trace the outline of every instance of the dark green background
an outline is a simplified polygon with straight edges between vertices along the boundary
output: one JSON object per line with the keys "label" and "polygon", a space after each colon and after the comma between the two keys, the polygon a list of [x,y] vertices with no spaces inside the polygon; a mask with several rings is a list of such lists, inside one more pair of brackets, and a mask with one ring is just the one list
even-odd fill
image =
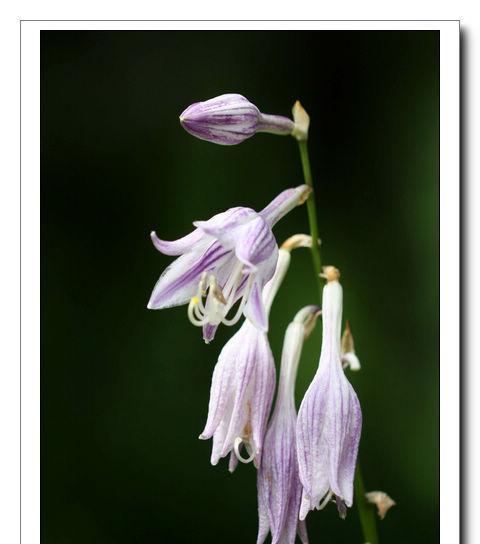
{"label": "dark green background", "polygon": [[[232,476],[223,461],[217,468],[209,465],[211,443],[197,440],[206,419],[211,374],[219,351],[234,330],[221,328],[213,344],[204,346],[199,330],[188,323],[185,307],[155,312],[145,309],[152,287],[171,259],[159,254],[148,240],[152,228],[168,240],[189,232],[192,222],[239,204],[259,209],[284,188],[303,183],[294,139],[261,134],[236,147],[222,147],[196,140],[181,129],[177,117],[188,104],[227,92],[243,93],[264,112],[288,115],[294,100],[299,98],[311,115],[310,154],[318,190],[317,199],[324,264],[335,264],[342,272],[345,315],[351,322],[363,371],[349,376],[363,405],[364,425],[360,454],[367,488],[385,490],[399,503],[378,526],[382,544],[438,542],[438,361],[439,317],[438,282],[439,40],[437,32],[174,32],[48,31],[41,34],[42,363],[41,372],[42,542],[50,544],[121,543],[254,543],[257,529],[255,474],[253,466],[240,466]],[[317,301],[309,253],[299,249],[272,311],[270,340],[278,361],[284,328],[300,306]],[[362,543],[356,509],[341,522],[333,506],[307,516],[311,543]],[[317,368],[321,335],[318,329],[304,347],[297,385],[298,402]],[[306,211],[298,207],[275,228],[278,240],[307,229]]]}

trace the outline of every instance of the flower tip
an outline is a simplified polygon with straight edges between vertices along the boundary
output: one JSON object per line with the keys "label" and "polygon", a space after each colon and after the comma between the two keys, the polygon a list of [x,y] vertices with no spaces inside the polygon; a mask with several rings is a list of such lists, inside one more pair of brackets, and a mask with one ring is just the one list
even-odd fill
{"label": "flower tip", "polygon": [[306,202],[312,192],[312,188],[309,186],[305,184],[304,184],[297,187],[297,191],[299,192],[299,196],[298,205],[301,205]]}
{"label": "flower tip", "polygon": [[319,276],[327,280],[327,282],[338,281],[340,277],[340,272],[336,267],[332,266],[325,266],[321,275]]}
{"label": "flower tip", "polygon": [[281,244],[280,248],[285,250],[290,251],[297,248],[311,248],[312,243],[312,239],[310,235],[302,234],[296,234],[291,236],[287,239]]}
{"label": "flower tip", "polygon": [[377,507],[377,514],[382,521],[391,507],[396,505],[396,503],[387,493],[380,491],[373,491],[365,494],[367,501],[373,504]]}
{"label": "flower tip", "polygon": [[310,120],[309,116],[306,111],[301,104],[299,100],[297,100],[294,105],[292,109],[292,113],[294,120],[294,128],[291,134],[299,141],[306,141],[308,138],[308,132],[309,128]]}

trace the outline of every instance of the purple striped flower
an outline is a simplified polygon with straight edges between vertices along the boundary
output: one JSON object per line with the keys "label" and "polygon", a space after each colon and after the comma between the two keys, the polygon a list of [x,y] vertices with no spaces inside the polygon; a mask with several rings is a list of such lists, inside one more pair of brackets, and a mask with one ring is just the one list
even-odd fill
{"label": "purple striped flower", "polygon": [[[184,237],[170,242],[159,239],[153,231],[151,237],[154,245],[162,254],[179,256],[162,274],[153,291],[148,305],[148,309],[159,309],[188,304],[188,314],[192,323],[203,328],[203,336],[206,342],[212,341],[219,323],[232,325],[238,321],[243,313],[260,331],[268,331],[268,322],[261,295],[264,284],[273,276],[277,260],[278,249],[272,230],[273,225],[294,207],[304,202],[310,193],[309,186],[302,185],[284,191],[259,213],[249,208],[237,207],[216,215],[209,220],[194,222],[195,230]],[[238,300],[239,306],[232,311]]]}
{"label": "purple striped flower", "polygon": [[266,132],[281,135],[291,135],[295,128],[294,122],[290,119],[282,116],[262,114],[255,105],[239,94],[225,94],[209,100],[192,104],[180,115],[180,123],[187,132],[200,139],[223,145],[233,145],[238,144],[249,138],[258,132]]}
{"label": "purple striped flower", "polygon": [[322,508],[334,497],[341,517],[346,516],[346,506],[351,507],[353,500],[353,483],[357,454],[361,431],[362,415],[357,395],[346,378],[342,368],[341,341],[342,290],[338,281],[339,273],[334,267],[330,267],[326,277],[328,281],[323,290],[322,314],[323,324],[323,336],[320,360],[317,372],[305,395],[299,410],[297,425],[297,453],[299,462],[300,478],[303,488],[300,519],[304,520],[309,510]]}
{"label": "purple striped flower", "polygon": [[[203,431],[199,438],[205,440],[213,437],[211,464],[216,465],[220,458],[230,455],[229,470],[233,472],[239,461],[246,463],[252,461],[258,468],[260,461],[264,434],[275,388],[275,365],[266,333],[254,327],[249,321],[245,321],[238,331],[225,345],[221,352],[213,373],[207,422]],[[263,296],[266,312],[268,313],[274,297],[287,270],[290,260],[289,250],[280,249],[275,275],[264,288]],[[242,446],[246,451],[246,456],[241,452]]]}
{"label": "purple striped flower", "polygon": [[294,396],[296,374],[304,340],[312,330],[320,309],[314,305],[301,310],[287,329],[284,341],[279,384],[275,408],[265,438],[262,459],[257,478],[259,521],[257,544],[263,544],[270,530],[272,537],[272,544],[294,544],[297,532],[303,544],[308,543],[305,520],[299,521],[299,514],[302,491],[299,475],[296,448],[296,423],[297,417]]}

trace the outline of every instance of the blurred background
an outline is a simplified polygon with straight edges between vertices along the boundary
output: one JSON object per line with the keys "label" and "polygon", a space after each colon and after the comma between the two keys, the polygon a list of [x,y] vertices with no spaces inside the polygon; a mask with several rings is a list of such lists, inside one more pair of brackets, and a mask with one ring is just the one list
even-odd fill
{"label": "blurred background", "polygon": [[[191,103],[228,92],[244,94],[264,112],[288,115],[295,100],[300,99],[312,118],[309,145],[317,196],[323,262],[340,268],[344,290],[344,317],[350,321],[363,371],[348,375],[360,398],[364,417],[360,456],[367,489],[387,491],[398,503],[379,525],[380,543],[436,543],[439,538],[438,516],[439,352],[439,35],[430,31],[230,31],[41,31],[41,245],[42,328],[41,411],[42,542],[50,544],[120,543],[254,543],[257,531],[256,477],[254,467],[241,465],[232,476],[225,461],[214,467],[209,464],[211,441],[197,440],[206,419],[212,370],[223,345],[236,329],[221,327],[212,345],[203,344],[200,330],[189,324],[185,307],[150,312],[145,308],[156,279],[171,260],[154,250],[148,235],[154,229],[165,239],[175,239],[192,230],[191,222],[240,204],[259,210],[283,189],[303,183],[296,142],[291,138],[260,134],[238,146],[222,147],[195,139],[181,129],[177,116]],[[298,250],[272,311],[269,337],[278,363],[285,328],[299,307],[317,301],[309,251]],[[307,516],[311,543],[363,543],[356,509],[342,522],[333,506]],[[305,344],[297,382],[298,404],[317,367],[321,337],[320,326]],[[308,231],[306,209],[296,208],[275,229],[279,243],[292,233]]]}

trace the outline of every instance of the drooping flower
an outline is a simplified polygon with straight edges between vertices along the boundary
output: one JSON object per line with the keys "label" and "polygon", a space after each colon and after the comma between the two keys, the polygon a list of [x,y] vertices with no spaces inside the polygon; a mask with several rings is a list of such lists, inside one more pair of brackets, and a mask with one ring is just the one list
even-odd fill
{"label": "drooping flower", "polygon": [[275,408],[265,436],[262,459],[257,478],[259,521],[257,544],[263,544],[270,530],[272,537],[272,544],[294,544],[297,533],[304,544],[308,543],[305,520],[300,521],[299,516],[302,488],[299,477],[296,447],[296,423],[297,417],[294,396],[296,374],[304,340],[308,337],[315,324],[316,317],[321,309],[316,306],[310,306],[301,310],[287,328],[283,346],[279,384]]}
{"label": "drooping flower", "polygon": [[[206,342],[211,341],[219,324],[232,325],[238,321],[243,313],[260,331],[268,330],[268,323],[261,295],[263,286],[273,276],[278,256],[278,249],[272,229],[276,222],[297,205],[303,203],[311,192],[306,184],[284,191],[259,213],[250,208],[236,207],[213,216],[209,221],[194,221],[195,230],[179,240],[169,242],[159,239],[154,231],[150,235],[157,250],[166,255],[179,256],[162,274],[153,291],[148,304],[148,309],[161,309],[189,303],[188,314],[192,323],[203,328],[203,335]],[[227,316],[239,299],[239,305],[231,317]]]}
{"label": "drooping flower", "polygon": [[221,95],[206,101],[194,103],[184,110],[180,116],[180,122],[184,129],[197,138],[222,145],[233,145],[238,144],[249,138],[258,132],[266,132],[279,135],[292,135],[296,137],[303,128],[304,124],[300,126],[290,119],[283,116],[264,114],[260,112],[258,108],[242,95],[233,93]]}
{"label": "drooping flower", "polygon": [[[239,460],[246,463],[252,461],[258,467],[260,463],[264,434],[275,388],[275,365],[266,333],[253,326],[247,319],[237,332],[223,347],[213,373],[207,422],[203,431],[199,438],[205,440],[213,437],[211,464],[216,465],[220,458],[230,455],[229,471],[235,470]],[[290,260],[289,250],[280,249],[275,274],[265,287],[263,293],[264,304],[267,314],[288,267]],[[249,457],[242,456],[242,444]]]}
{"label": "drooping flower", "polygon": [[297,425],[297,450],[300,478],[303,487],[300,519],[305,519],[309,510],[322,508],[334,497],[341,517],[346,516],[346,506],[351,507],[353,500],[353,482],[362,422],[361,410],[357,396],[342,370],[341,353],[342,288],[338,281],[339,273],[334,267],[328,267],[326,275],[327,283],[323,290],[322,312],[323,328],[322,348],[318,370],[304,397],[299,410]]}

